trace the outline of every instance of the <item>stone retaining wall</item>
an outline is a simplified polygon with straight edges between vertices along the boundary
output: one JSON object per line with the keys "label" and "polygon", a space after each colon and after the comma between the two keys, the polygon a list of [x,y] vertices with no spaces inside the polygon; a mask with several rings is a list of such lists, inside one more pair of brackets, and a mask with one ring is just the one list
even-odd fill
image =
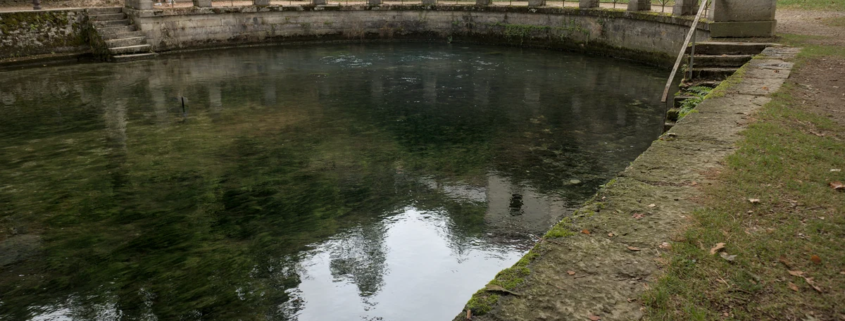
{"label": "stone retaining wall", "polygon": [[[127,10],[157,52],[222,46],[312,40],[322,41],[372,39],[405,39],[414,38],[438,41],[483,42],[524,46],[567,49],[619,56],[654,64],[667,65],[677,54],[691,23],[690,19],[656,14],[592,9],[503,7],[392,5],[378,7],[356,6],[320,6],[290,7],[272,6],[260,7],[254,6],[227,8],[195,8],[152,10]],[[699,40],[707,39],[709,35],[709,24],[700,24]]]}
{"label": "stone retaining wall", "polygon": [[88,50],[88,46],[85,31],[87,27],[87,16],[83,9],[70,9],[66,10],[51,10],[24,12],[0,12],[0,59],[13,58],[46,54],[51,54],[75,52],[84,52]]}

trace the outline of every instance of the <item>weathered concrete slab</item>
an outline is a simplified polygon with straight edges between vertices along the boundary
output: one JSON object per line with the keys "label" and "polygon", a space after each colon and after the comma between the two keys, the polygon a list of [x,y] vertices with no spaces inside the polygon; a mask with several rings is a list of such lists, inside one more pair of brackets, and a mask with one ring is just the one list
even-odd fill
{"label": "weathered concrete slab", "polygon": [[[569,232],[544,237],[526,258],[534,258],[526,267],[530,272],[521,283],[509,289],[520,296],[503,294],[494,296],[483,291],[476,294],[472,307],[488,313],[474,316],[472,320],[587,320],[593,315],[605,320],[639,320],[643,315],[636,300],[659,276],[661,247],[685,224],[687,217],[697,206],[693,199],[701,195],[698,187],[712,183],[706,173],[721,168],[721,161],[736,150],[736,145],[754,112],[771,100],[763,95],[778,90],[793,64],[777,59],[756,59],[745,66],[745,75],[735,75],[733,80],[740,83],[728,89],[724,97],[708,99],[698,106],[698,112],[684,118],[668,133],[664,135],[580,210],[552,230]],[[767,57],[793,58],[797,51],[789,48],[784,50],[769,50]],[[761,85],[772,86],[764,93],[753,89]],[[464,311],[455,320],[466,320]],[[489,306],[479,306],[478,302],[487,302]]]}

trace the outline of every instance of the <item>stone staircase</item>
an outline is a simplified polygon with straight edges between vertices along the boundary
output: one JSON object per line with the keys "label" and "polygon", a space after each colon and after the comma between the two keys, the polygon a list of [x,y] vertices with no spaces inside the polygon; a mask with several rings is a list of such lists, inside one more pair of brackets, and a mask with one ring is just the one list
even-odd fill
{"label": "stone staircase", "polygon": [[[728,42],[701,42],[696,45],[694,59],[694,65],[692,71],[692,78],[685,80],[692,81],[700,80],[703,81],[718,81],[723,80],[730,76],[756,55],[760,53],[766,48],[774,44],[762,43]],[[689,77],[688,65],[684,77]],[[691,51],[691,47],[687,49],[687,56]]]}
{"label": "stone staircase", "polygon": [[94,8],[88,9],[89,20],[94,29],[103,41],[107,51],[107,60],[119,62],[150,58],[156,56],[143,33],[137,29],[123,12],[123,8],[117,7],[115,8]]}
{"label": "stone staircase", "polygon": [[[691,93],[691,87],[704,87],[715,88],[723,81],[732,75],[744,65],[768,47],[777,46],[777,44],[763,43],[729,42],[708,41],[697,43],[695,50],[694,61],[691,79],[689,65],[685,67],[683,80],[680,87],[680,92],[674,98],[674,108],[670,109],[667,118],[666,128],[671,128],[679,117],[680,109],[687,100],[702,98]],[[690,60],[691,46],[687,51],[686,62]]]}

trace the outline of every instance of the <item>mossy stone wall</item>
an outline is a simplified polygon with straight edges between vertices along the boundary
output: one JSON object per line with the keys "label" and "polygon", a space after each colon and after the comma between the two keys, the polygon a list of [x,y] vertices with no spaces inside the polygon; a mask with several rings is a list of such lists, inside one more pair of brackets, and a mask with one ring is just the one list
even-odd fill
{"label": "mossy stone wall", "polygon": [[45,54],[67,53],[74,52],[84,52],[88,50],[88,45],[86,33],[87,23],[87,16],[81,8],[74,10],[47,10],[35,12],[0,12],[0,59],[21,57]]}

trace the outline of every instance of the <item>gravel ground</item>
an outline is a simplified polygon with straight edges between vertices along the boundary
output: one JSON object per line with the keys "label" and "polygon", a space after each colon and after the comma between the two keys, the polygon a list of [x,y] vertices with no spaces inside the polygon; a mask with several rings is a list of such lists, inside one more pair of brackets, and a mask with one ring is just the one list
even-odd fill
{"label": "gravel ground", "polygon": [[[845,46],[845,12],[827,11],[814,11],[796,10],[780,9],[777,13],[776,18],[778,22],[777,29],[777,34],[795,34],[826,37],[823,39],[814,39],[810,42],[821,45],[826,45]],[[839,21],[840,26],[834,26],[830,24],[835,20]]]}

